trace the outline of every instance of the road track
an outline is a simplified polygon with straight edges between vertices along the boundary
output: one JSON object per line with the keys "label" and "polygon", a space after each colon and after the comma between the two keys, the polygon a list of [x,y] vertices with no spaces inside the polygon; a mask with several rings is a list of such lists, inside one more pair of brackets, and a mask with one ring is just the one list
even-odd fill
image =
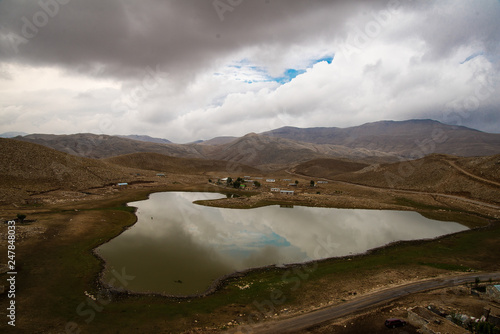
{"label": "road track", "polygon": [[481,281],[496,280],[500,280],[500,272],[482,273],[459,275],[446,278],[431,279],[410,283],[403,285],[389,288],[361,296],[341,304],[327,307],[301,315],[282,320],[266,322],[242,329],[238,329],[229,333],[275,334],[273,333],[295,333],[308,328],[319,325],[332,320],[362,311],[385,304],[389,302],[405,296],[437,289],[456,286],[467,283],[474,282],[478,277]]}

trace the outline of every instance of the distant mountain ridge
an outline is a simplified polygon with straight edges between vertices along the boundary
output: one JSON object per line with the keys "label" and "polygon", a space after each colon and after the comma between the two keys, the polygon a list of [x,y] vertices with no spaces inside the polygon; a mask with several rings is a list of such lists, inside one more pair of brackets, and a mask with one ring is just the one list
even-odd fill
{"label": "distant mountain ridge", "polygon": [[348,128],[304,128],[286,127],[258,134],[252,133],[239,138],[235,137],[218,137],[204,142],[187,144],[159,143],[114,136],[87,134],[65,135],[49,135],[31,134],[17,139],[36,143],[78,156],[94,158],[107,158],[126,154],[146,152],[157,153],[176,157],[231,161],[259,168],[282,168],[314,159],[336,158],[356,160],[362,162],[393,162],[402,159],[415,159],[436,153],[467,157],[472,156],[487,156],[500,153],[500,134],[491,134],[460,126],[447,125],[431,120],[410,120],[408,121],[381,121]]}
{"label": "distant mountain ridge", "polygon": [[19,136],[23,136],[28,135],[28,133],[22,132],[5,132],[0,134],[0,138],[13,138]]}
{"label": "distant mountain ridge", "polygon": [[131,139],[144,142],[159,143],[163,144],[167,144],[172,143],[172,142],[166,139],[160,138],[151,137],[146,135],[119,135],[118,137]]}
{"label": "distant mountain ridge", "polygon": [[446,125],[437,121],[425,119],[425,120],[391,121],[381,121],[348,128],[306,128],[286,127],[262,133],[264,135],[318,144],[331,144],[343,146],[350,148],[360,148],[379,151],[405,158],[414,158],[433,153],[440,153],[461,156],[484,156],[500,153],[500,134],[487,133],[461,126]]}

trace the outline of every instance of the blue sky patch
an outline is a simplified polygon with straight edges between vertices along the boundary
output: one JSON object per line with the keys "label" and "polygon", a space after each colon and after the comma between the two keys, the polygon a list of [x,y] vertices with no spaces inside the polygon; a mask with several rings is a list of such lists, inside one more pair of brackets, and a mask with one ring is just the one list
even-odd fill
{"label": "blue sky patch", "polygon": [[272,80],[280,84],[284,84],[289,82],[299,75],[305,73],[305,70],[289,69],[287,69],[281,77],[272,78]]}
{"label": "blue sky patch", "polygon": [[468,57],[462,62],[459,64],[463,64],[469,61],[478,56],[483,55],[484,55],[484,52],[482,51],[474,53]]}

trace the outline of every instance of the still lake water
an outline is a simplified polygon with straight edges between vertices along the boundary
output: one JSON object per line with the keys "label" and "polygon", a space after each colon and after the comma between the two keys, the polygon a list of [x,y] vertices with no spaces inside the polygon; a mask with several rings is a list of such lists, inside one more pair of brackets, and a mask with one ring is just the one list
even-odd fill
{"label": "still lake water", "polygon": [[193,204],[192,201],[225,198],[222,194],[208,193],[169,192],[152,194],[148,200],[128,203],[137,208],[138,223],[96,250],[107,263],[103,279],[108,283],[113,277],[112,268],[136,277],[128,282],[126,289],[137,292],[157,292],[176,295],[185,295],[203,293],[213,281],[222,276],[240,270],[274,264],[278,265],[310,261],[316,259],[355,254],[399,240],[410,240],[430,238],[465,230],[465,226],[452,222],[445,222],[428,219],[416,212],[302,207],[284,208],[273,206],[251,209],[230,209],[209,207]]}

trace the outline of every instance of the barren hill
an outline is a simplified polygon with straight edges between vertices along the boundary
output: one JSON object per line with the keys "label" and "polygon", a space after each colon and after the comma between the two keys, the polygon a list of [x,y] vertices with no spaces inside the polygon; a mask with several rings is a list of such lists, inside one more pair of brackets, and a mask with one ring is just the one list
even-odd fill
{"label": "barren hill", "polygon": [[350,148],[360,148],[383,152],[407,158],[415,158],[434,153],[450,154],[460,156],[481,156],[497,154],[500,152],[500,134],[491,134],[460,126],[451,126],[432,120],[410,120],[406,121],[383,121],[365,124],[360,126],[345,128],[302,128],[286,127],[263,133],[264,135],[318,144],[331,144],[344,146]]}
{"label": "barren hill", "polygon": [[126,167],[179,174],[203,174],[207,172],[224,172],[229,173],[236,170],[243,173],[257,174],[261,171],[252,167],[236,163],[229,163],[225,161],[198,159],[180,158],[168,156],[156,153],[135,153],[109,158],[103,160],[109,163]]}
{"label": "barren hill", "polygon": [[57,151],[40,145],[12,139],[0,139],[0,176],[1,181],[0,188],[0,201],[16,198],[25,198],[29,195],[56,189],[73,190],[80,190],[95,187],[126,180],[130,177],[119,168],[97,160],[78,157]]}
{"label": "barren hill", "polygon": [[[335,179],[360,184],[378,187],[445,193],[462,195],[487,201],[500,203],[500,184],[497,180],[498,176],[498,166],[500,166],[500,155],[488,157],[466,158],[438,154],[434,154],[421,159],[381,165],[373,165],[358,171],[335,176]],[[461,169],[454,167],[461,165]]]}

